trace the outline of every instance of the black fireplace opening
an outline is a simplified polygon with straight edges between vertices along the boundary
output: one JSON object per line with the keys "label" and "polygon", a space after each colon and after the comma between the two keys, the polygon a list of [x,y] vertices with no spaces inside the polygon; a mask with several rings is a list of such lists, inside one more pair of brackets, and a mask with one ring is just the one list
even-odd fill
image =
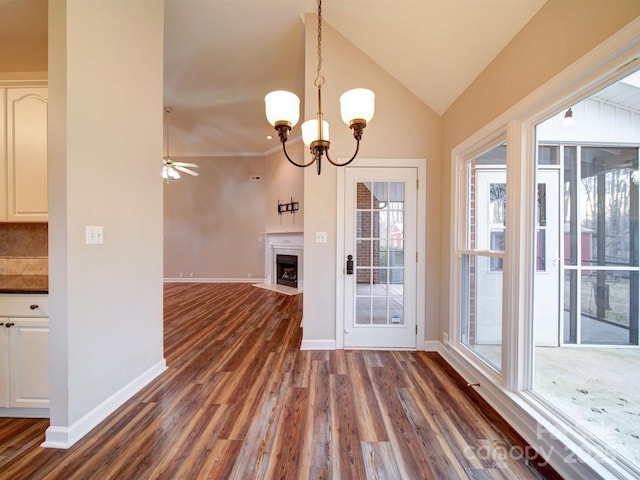
{"label": "black fireplace opening", "polygon": [[297,288],[298,284],[298,257],[295,255],[288,255],[276,254],[276,283],[282,285]]}

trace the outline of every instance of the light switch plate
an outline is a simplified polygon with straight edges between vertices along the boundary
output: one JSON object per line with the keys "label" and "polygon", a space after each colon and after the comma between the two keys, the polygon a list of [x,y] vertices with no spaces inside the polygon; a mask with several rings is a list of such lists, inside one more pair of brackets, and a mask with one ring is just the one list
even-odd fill
{"label": "light switch plate", "polygon": [[315,241],[317,243],[327,243],[327,232],[316,232]]}
{"label": "light switch plate", "polygon": [[86,236],[85,240],[87,245],[91,245],[102,244],[104,243],[104,231],[103,226],[92,226],[86,225]]}

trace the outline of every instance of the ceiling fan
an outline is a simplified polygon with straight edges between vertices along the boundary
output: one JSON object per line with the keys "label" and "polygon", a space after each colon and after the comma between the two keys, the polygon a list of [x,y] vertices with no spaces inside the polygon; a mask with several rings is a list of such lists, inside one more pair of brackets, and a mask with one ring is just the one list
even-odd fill
{"label": "ceiling fan", "polygon": [[177,180],[181,178],[180,173],[181,172],[194,176],[199,176],[198,172],[192,170],[192,168],[198,168],[198,165],[194,163],[189,163],[174,161],[170,158],[169,149],[169,132],[170,128],[168,115],[174,110],[170,107],[165,107],[166,121],[165,123],[166,127],[166,155],[163,159],[162,178],[168,182]]}

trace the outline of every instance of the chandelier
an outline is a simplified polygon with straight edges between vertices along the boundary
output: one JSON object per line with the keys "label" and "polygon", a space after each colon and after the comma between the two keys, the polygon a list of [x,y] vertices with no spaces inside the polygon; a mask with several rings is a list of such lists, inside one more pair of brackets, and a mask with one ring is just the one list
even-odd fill
{"label": "chandelier", "polygon": [[357,156],[364,128],[373,117],[375,95],[371,90],[363,88],[352,89],[342,94],[340,98],[341,114],[342,119],[350,128],[356,142],[356,147],[352,157],[344,163],[337,162],[329,157],[329,123],[323,120],[322,103],[322,90],[325,80],[321,73],[322,61],[322,1],[318,0],[317,29],[317,74],[314,84],[317,89],[318,109],[315,120],[309,120],[301,124],[303,143],[310,148],[312,159],[309,163],[298,163],[291,158],[285,149],[289,131],[298,123],[299,115],[300,100],[294,93],[281,90],[271,92],[265,96],[265,108],[267,120],[277,131],[282,144],[285,157],[295,166],[304,168],[316,163],[317,174],[321,174],[321,161],[324,154],[330,163],[338,167],[345,166],[352,162]]}

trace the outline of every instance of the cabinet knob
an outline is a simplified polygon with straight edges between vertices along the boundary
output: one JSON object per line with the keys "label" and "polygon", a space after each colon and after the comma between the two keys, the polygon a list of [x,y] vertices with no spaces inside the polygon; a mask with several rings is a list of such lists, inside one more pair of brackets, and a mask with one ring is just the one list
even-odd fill
{"label": "cabinet knob", "polygon": [[38,304],[31,304],[29,308],[31,309],[29,310],[34,310],[40,307],[39,306]]}
{"label": "cabinet knob", "polygon": [[0,327],[3,326],[4,326],[4,322],[0,322]]}
{"label": "cabinet knob", "polygon": [[10,327],[14,326],[14,322],[8,322],[5,324],[6,328],[10,328]]}

